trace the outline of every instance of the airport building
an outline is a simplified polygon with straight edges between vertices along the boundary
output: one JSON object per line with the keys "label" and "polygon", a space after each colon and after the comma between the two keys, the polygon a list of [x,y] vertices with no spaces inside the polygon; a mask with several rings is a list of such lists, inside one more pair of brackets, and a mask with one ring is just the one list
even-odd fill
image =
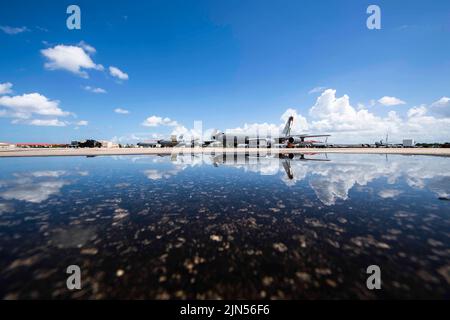
{"label": "airport building", "polygon": [[405,147],[415,147],[416,144],[414,139],[404,139],[402,144],[404,148]]}
{"label": "airport building", "polygon": [[101,143],[101,147],[104,148],[119,148],[119,144],[118,144],[111,141],[102,140],[98,141]]}
{"label": "airport building", "polygon": [[0,142],[0,149],[12,149],[16,147],[15,144],[8,143],[2,142]]}
{"label": "airport building", "polygon": [[121,146],[118,144],[110,141],[102,140],[98,141],[93,139],[87,139],[89,140],[79,141],[72,141],[70,147],[77,148],[118,148]]}

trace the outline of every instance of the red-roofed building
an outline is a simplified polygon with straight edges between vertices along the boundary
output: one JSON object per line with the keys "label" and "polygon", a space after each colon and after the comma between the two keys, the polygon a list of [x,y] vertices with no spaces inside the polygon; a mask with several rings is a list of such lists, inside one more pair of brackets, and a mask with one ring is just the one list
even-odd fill
{"label": "red-roofed building", "polygon": [[16,143],[15,145],[20,148],[65,148],[69,146],[68,144],[50,143]]}

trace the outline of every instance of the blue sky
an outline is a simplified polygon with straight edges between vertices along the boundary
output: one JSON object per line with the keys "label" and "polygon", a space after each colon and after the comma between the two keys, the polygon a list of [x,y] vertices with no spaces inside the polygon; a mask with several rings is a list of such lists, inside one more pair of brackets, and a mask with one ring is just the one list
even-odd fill
{"label": "blue sky", "polygon": [[[65,142],[83,138],[114,139],[123,142],[149,139],[153,134],[168,135],[173,131],[181,132],[191,129],[195,120],[202,120],[204,128],[248,130],[262,126],[281,126],[287,111],[298,115],[296,131],[327,132],[343,142],[363,139],[373,142],[373,138],[382,138],[387,130],[398,140],[409,137],[425,140],[450,141],[450,1],[442,1],[187,1],[18,1],[0,3],[0,94],[0,141],[21,142]],[[77,73],[68,69],[67,64],[73,66],[74,52],[61,58],[59,48],[78,47],[94,65]],[[81,9],[81,30],[69,30],[66,26],[66,7],[76,3]],[[382,30],[370,30],[366,27],[367,7],[376,3],[381,9]],[[129,78],[120,79],[110,74],[110,66],[120,69]],[[93,88],[102,88],[106,93],[93,93]],[[113,112],[118,108],[127,110],[128,114]],[[35,102],[36,96],[23,96],[37,93],[42,100]],[[52,112],[42,112],[42,106],[52,108]],[[18,105],[26,108],[27,112],[17,112]],[[56,55],[63,60],[51,61]],[[146,119],[153,116],[145,127]]]}

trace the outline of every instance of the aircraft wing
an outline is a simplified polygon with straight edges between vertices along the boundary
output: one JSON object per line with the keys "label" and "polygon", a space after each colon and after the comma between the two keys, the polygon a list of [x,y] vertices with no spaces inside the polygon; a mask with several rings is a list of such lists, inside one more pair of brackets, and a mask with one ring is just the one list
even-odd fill
{"label": "aircraft wing", "polygon": [[329,137],[332,135],[326,134],[313,135],[305,134],[294,134],[292,135],[281,137],[274,138],[274,140],[283,141],[290,140],[288,139],[292,137],[305,138],[322,137]]}
{"label": "aircraft wing", "polygon": [[299,134],[297,135],[292,135],[290,136],[297,137],[305,138],[318,137],[327,137],[332,136],[328,134],[318,135],[311,135],[303,134]]}
{"label": "aircraft wing", "polygon": [[317,161],[328,162],[331,160],[329,159],[315,159],[311,158],[299,159],[295,159],[295,158],[290,161]]}
{"label": "aircraft wing", "polygon": [[249,138],[246,140],[251,141],[263,140],[267,140],[270,138],[266,137],[266,138],[261,137],[259,138]]}

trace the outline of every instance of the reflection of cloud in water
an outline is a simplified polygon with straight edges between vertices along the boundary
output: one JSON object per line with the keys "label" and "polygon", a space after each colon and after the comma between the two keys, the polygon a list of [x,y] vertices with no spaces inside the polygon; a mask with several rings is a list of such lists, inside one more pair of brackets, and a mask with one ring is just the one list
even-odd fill
{"label": "reflection of cloud in water", "polygon": [[[282,181],[288,186],[294,186],[296,183],[305,179],[308,173],[308,164],[292,161],[286,160],[282,160],[282,164],[284,169],[286,172],[286,174],[282,175]],[[288,174],[289,171],[289,176]]]}
{"label": "reflection of cloud in water", "polygon": [[[337,199],[347,200],[349,191],[356,185],[365,186],[370,182],[380,178],[386,178],[388,184],[393,184],[403,177],[408,185],[413,188],[424,188],[427,186],[432,191],[438,195],[443,194],[443,189],[447,188],[448,193],[448,184],[442,183],[432,188],[431,186],[437,181],[441,179],[448,181],[450,174],[450,168],[444,169],[449,166],[448,160],[444,158],[433,158],[433,165],[429,166],[429,158],[425,157],[410,157],[396,156],[390,157],[387,162],[381,161],[379,157],[371,156],[353,155],[351,161],[336,157],[337,160],[326,164],[310,164],[309,168],[309,172],[312,176],[310,182],[311,186],[320,200],[327,205],[333,205]],[[394,198],[399,196],[401,192],[397,190],[381,190],[379,196],[383,198]]]}
{"label": "reflection of cloud in water", "polygon": [[172,154],[170,157],[172,164],[173,164],[178,167],[183,167],[183,171],[186,167],[200,166],[204,164],[211,164],[211,158],[209,155],[203,154]]}
{"label": "reflection of cloud in water", "polygon": [[[66,174],[66,171],[60,170],[58,171],[36,171],[29,174],[30,176],[38,178],[41,177],[48,177],[57,178]],[[21,176],[21,174],[18,174],[18,176]],[[23,177],[23,174],[22,175]]]}
{"label": "reflection of cloud in water", "polygon": [[64,181],[49,181],[33,182],[32,180],[28,180],[22,179],[19,183],[3,192],[0,193],[1,197],[7,200],[20,200],[35,203],[39,203],[48,199],[51,195],[59,193],[61,188],[68,183]]}
{"label": "reflection of cloud in water", "polygon": [[274,175],[278,173],[280,169],[280,161],[277,159],[272,159],[274,158],[267,159],[266,157],[267,161],[262,161],[257,164],[252,165],[251,163],[249,166],[249,171],[261,173],[259,174],[263,175]]}
{"label": "reflection of cloud in water", "polygon": [[237,155],[235,158],[234,154],[229,154],[223,155],[222,154],[215,156],[209,156],[210,163],[216,165],[226,166],[230,166],[236,168],[242,169],[246,172],[251,172],[258,173],[262,175],[274,175],[279,173],[281,164],[279,159],[274,157],[266,156],[257,157],[255,156],[249,156],[245,157],[243,154]]}
{"label": "reflection of cloud in water", "polygon": [[354,186],[354,181],[342,179],[338,175],[330,178],[324,177],[315,178],[310,181],[310,186],[315,192],[318,198],[326,205],[332,205],[336,203],[336,199],[341,199],[346,200],[348,197],[348,191]]}
{"label": "reflection of cloud in water", "polygon": [[[414,156],[403,156],[399,155],[387,156],[354,154],[350,155],[330,154],[312,154],[280,159],[276,156],[267,155],[259,157],[231,153],[226,155],[190,154],[174,154],[157,157],[157,162],[171,163],[174,167],[166,169],[159,168],[144,170],[145,175],[151,180],[166,179],[172,177],[189,167],[204,165],[224,166],[242,169],[247,172],[254,172],[263,175],[278,175],[287,186],[293,186],[309,177],[309,184],[321,202],[327,205],[334,205],[338,199],[344,200],[348,199],[350,190],[356,186],[366,186],[377,179],[384,178],[388,185],[393,185],[403,178],[408,186],[415,189],[427,188],[439,197],[448,197],[450,193],[450,163],[448,158],[442,157]],[[392,188],[387,188],[378,192],[378,196],[385,199],[393,199],[401,195],[402,191]],[[133,158],[133,162],[148,161],[149,157]]]}
{"label": "reflection of cloud in water", "polygon": [[[320,201],[326,205],[334,205],[337,199],[347,200],[350,189],[357,185],[364,186],[373,181],[380,178],[386,179],[388,185],[394,185],[402,177],[411,188],[420,189],[427,188],[439,197],[450,197],[450,163],[448,158],[444,157],[410,156],[389,156],[385,158],[374,155],[354,155],[329,155],[331,162],[321,162],[324,160],[323,155],[310,155],[305,159],[284,159],[280,160],[274,157],[262,157],[257,164],[242,160],[238,160],[226,156],[224,164],[263,174],[273,174],[282,173],[281,178],[288,186],[292,186],[310,176],[309,184],[316,194]],[[391,188],[380,191],[378,195],[383,198],[396,198],[403,192]]]}
{"label": "reflection of cloud in water", "polygon": [[427,185],[430,190],[435,193],[438,197],[445,198],[449,198],[450,196],[450,179],[449,175],[444,177],[440,177],[432,180]]}
{"label": "reflection of cloud in water", "polygon": [[392,189],[383,189],[385,190],[381,190],[378,194],[381,198],[385,199],[390,198],[395,198],[401,194],[402,192],[403,191]]}
{"label": "reflection of cloud in water", "polygon": [[311,187],[315,192],[320,201],[326,205],[331,205],[335,204],[337,199],[347,200],[349,191],[356,185],[365,186],[370,182],[382,176],[390,176],[391,180],[387,182],[391,184],[397,179],[394,176],[397,171],[397,163],[392,163],[387,165],[377,159],[372,163],[366,161],[356,161],[358,160],[325,163],[314,163],[308,164],[308,173],[312,176],[309,183]]}
{"label": "reflection of cloud in water", "polygon": [[0,203],[0,214],[3,213],[13,212],[14,211],[14,207],[10,204],[6,203]]}
{"label": "reflection of cloud in water", "polygon": [[75,227],[60,228],[53,230],[50,239],[50,243],[60,248],[79,248],[83,246],[89,242],[96,239],[96,232],[95,228],[91,227],[87,227],[73,226]]}
{"label": "reflection of cloud in water", "polygon": [[154,180],[167,179],[178,174],[178,173],[183,170],[173,169],[168,170],[152,169],[147,169],[149,170],[145,170],[144,173],[147,177],[149,179]]}
{"label": "reflection of cloud in water", "polygon": [[[186,169],[186,168],[200,166],[204,164],[211,164],[210,157],[203,154],[173,154],[165,156],[160,156],[153,159],[158,159],[152,163],[161,163],[166,162],[170,160],[172,167],[167,169],[162,168],[154,169],[148,169],[144,171],[144,173],[148,179],[154,180],[167,179],[176,175]],[[138,161],[138,159],[134,159],[134,162]],[[141,158],[142,160],[146,158]]]}
{"label": "reflection of cloud in water", "polygon": [[[0,191],[0,197],[7,200],[17,200],[35,203],[40,203],[48,199],[50,196],[58,194],[63,186],[70,184],[69,182],[61,179],[62,176],[66,176],[68,175],[67,171],[59,170],[49,170],[47,171],[36,171],[28,173],[14,173],[15,178],[14,180],[4,181],[1,186],[3,190]],[[78,172],[79,175],[84,175],[88,174],[87,170],[82,172]]]}

